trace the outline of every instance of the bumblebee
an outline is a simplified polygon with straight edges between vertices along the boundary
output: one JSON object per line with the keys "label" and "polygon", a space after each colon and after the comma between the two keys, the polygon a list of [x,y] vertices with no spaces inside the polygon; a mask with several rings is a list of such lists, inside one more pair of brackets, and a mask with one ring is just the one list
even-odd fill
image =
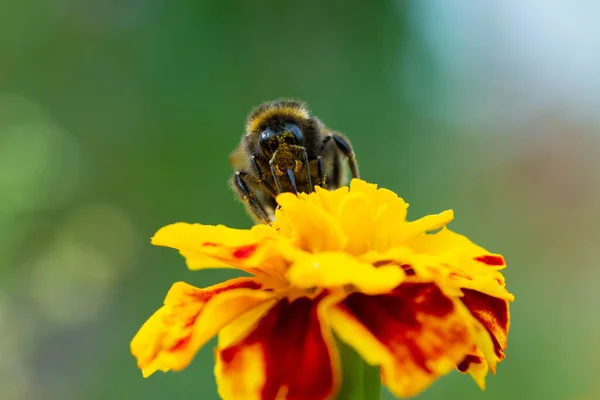
{"label": "bumblebee", "polygon": [[316,185],[331,190],[335,189],[347,183],[347,169],[353,178],[359,178],[359,171],[354,151],[348,139],[340,133],[330,130],[318,119],[310,114],[304,103],[294,100],[278,100],[262,104],[251,112],[247,120],[245,132],[238,147],[230,154],[230,163],[235,171],[230,182],[233,189],[239,198],[245,203],[248,210],[255,221],[270,224],[274,219],[275,210],[277,206],[275,199],[279,193],[288,192],[297,193],[302,192],[311,193]]}

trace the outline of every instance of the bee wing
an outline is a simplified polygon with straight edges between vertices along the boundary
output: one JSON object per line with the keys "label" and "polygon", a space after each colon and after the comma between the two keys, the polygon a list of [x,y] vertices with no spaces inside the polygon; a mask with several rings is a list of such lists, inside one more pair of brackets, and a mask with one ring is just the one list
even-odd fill
{"label": "bee wing", "polygon": [[248,165],[247,156],[244,149],[243,144],[241,144],[229,155],[229,163],[236,171],[245,170],[247,165]]}

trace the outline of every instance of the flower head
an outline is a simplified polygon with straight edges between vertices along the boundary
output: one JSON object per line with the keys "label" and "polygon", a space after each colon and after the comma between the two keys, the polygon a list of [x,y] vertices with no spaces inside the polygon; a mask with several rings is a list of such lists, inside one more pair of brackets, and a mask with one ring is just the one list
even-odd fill
{"label": "flower head", "polygon": [[380,365],[383,383],[397,396],[410,396],[419,393],[440,376],[454,369],[469,373],[483,389],[488,370],[495,372],[496,364],[503,359],[509,325],[508,302],[514,297],[506,291],[501,269],[505,266],[503,257],[489,252],[445,227],[453,218],[453,211],[446,211],[410,222],[406,220],[407,204],[391,191],[354,179],[349,186],[331,192],[317,188],[316,193],[295,195],[287,193],[278,196],[279,209],[273,226],[259,225],[247,230],[196,224],[178,223],[161,228],[152,239],[152,244],[175,248],[184,256],[190,269],[223,267],[240,269],[252,275],[201,289],[182,282],[175,283],[167,295],[163,306],[144,324],[131,343],[131,349],[145,377],[157,371],[180,370],[187,366],[200,348],[214,335],[219,334],[215,371],[220,395],[225,399],[277,399],[284,398],[314,400],[334,398],[340,383],[340,363],[333,333],[356,350],[368,364]]}

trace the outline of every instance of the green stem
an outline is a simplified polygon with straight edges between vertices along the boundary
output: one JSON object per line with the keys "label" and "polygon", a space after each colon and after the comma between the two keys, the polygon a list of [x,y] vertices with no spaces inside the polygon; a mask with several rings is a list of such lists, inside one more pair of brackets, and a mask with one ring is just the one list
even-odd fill
{"label": "green stem", "polygon": [[381,384],[379,367],[374,367],[366,363],[354,349],[337,338],[336,338],[340,356],[342,373],[342,379],[340,391],[336,400],[380,400]]}
{"label": "green stem", "polygon": [[363,376],[363,381],[364,389],[363,391],[365,400],[379,400],[381,395],[381,381],[380,366],[372,366],[363,361],[364,365]]}

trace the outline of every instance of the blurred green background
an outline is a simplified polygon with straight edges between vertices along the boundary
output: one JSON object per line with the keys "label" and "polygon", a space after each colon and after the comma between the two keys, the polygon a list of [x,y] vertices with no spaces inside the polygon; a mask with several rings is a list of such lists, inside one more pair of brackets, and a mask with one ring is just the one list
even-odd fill
{"label": "blurred green background", "polygon": [[216,399],[211,341],[183,373],[158,373],[144,381],[129,351],[129,341],[144,321],[159,306],[172,283],[180,279],[202,287],[235,275],[229,271],[188,272],[177,252],[150,246],[149,239],[160,226],[181,220],[248,228],[250,221],[228,187],[228,156],[239,140],[248,111],[262,101],[293,96],[307,101],[315,115],[353,140],[364,178],[392,189],[411,203],[410,218],[453,207],[457,218],[450,226],[492,251],[506,254],[508,288],[516,295],[507,357],[482,393],[469,377],[454,373],[438,381],[419,399],[600,399],[600,267],[598,262],[600,179],[600,50],[599,3],[590,1],[402,1],[312,2],[163,0],[9,0],[2,3],[0,14],[0,377],[0,399]]}

